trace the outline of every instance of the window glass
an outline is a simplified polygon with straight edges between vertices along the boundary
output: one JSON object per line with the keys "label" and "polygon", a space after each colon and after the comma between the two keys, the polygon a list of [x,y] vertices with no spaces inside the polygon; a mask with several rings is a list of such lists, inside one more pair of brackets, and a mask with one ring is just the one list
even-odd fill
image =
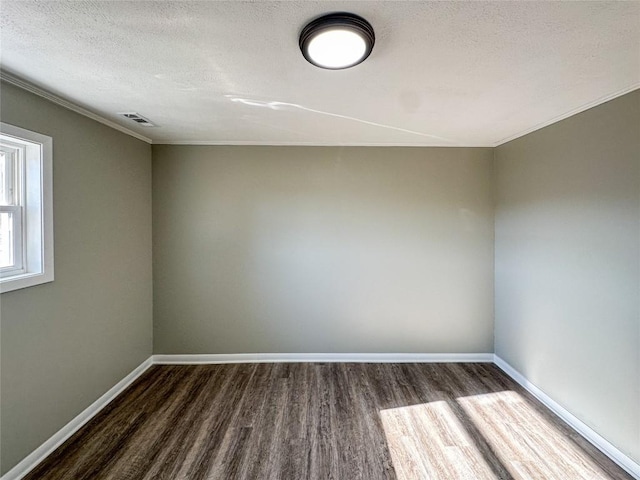
{"label": "window glass", "polygon": [[14,231],[13,212],[0,212],[0,268],[12,267],[15,263],[15,258],[13,245]]}

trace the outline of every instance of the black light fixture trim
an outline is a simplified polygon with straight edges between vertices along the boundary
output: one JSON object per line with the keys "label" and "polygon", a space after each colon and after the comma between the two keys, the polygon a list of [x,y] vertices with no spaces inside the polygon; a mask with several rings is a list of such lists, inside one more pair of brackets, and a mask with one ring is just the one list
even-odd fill
{"label": "black light fixture trim", "polygon": [[[300,48],[305,59],[317,67],[334,70],[338,70],[352,67],[364,61],[370,54],[373,48],[375,41],[375,36],[373,28],[365,19],[357,15],[345,12],[338,12],[322,16],[312,21],[305,26],[300,34],[299,43]],[[316,35],[334,29],[339,29],[350,30],[361,36],[367,46],[364,55],[355,62],[351,64],[338,67],[329,67],[316,63],[309,54],[308,49],[309,45]]]}

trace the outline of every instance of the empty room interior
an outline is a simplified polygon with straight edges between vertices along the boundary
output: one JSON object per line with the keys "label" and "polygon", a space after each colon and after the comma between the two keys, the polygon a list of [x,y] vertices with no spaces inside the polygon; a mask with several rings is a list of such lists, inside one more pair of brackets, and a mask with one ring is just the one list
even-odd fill
{"label": "empty room interior", "polygon": [[640,479],[640,1],[222,1],[0,0],[0,480],[213,480]]}

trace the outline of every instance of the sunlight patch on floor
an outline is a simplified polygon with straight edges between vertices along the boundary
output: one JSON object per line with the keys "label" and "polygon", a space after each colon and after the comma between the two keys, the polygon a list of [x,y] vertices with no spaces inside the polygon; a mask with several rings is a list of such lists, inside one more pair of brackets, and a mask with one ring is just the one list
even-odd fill
{"label": "sunlight patch on floor", "polygon": [[499,460],[515,479],[555,478],[560,479],[608,479],[613,478],[608,475],[577,445],[560,429],[537,410],[519,394],[513,390],[458,398],[457,401]]}
{"label": "sunlight patch on floor", "polygon": [[493,472],[477,448],[474,442],[449,405],[444,400],[425,404],[381,410],[380,415],[398,480],[454,479],[491,480],[498,478]]}

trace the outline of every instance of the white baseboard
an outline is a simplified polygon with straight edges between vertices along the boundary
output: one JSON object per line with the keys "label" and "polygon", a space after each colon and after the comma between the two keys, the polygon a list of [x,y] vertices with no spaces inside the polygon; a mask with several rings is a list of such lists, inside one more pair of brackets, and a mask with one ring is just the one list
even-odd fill
{"label": "white baseboard", "polygon": [[349,353],[313,354],[291,353],[287,354],[267,353],[259,354],[248,354],[161,355],[153,355],[134,370],[13,468],[0,478],[0,480],[20,480],[72,435],[90,420],[111,401],[131,384],[153,364],[204,364],[249,363],[305,362],[399,363],[450,363],[455,362],[494,363],[513,379],[533,395],[569,425],[636,479],[640,480],[640,466],[585,424],[574,416],[497,355],[485,353],[467,354],[357,354]]}
{"label": "white baseboard", "polygon": [[153,364],[151,356],[93,403],[20,462],[0,478],[0,480],[20,480],[25,476],[50,454],[89,421],[109,403],[130,385]]}
{"label": "white baseboard", "polygon": [[494,363],[507,374],[565,422],[586,439],[637,480],[640,480],[640,465],[619,450],[613,445],[555,401],[542,390],[528,380],[519,372],[497,355],[494,355]]}
{"label": "white baseboard", "polygon": [[413,353],[409,354],[397,353],[251,353],[247,354],[200,354],[178,355],[153,355],[153,364],[209,364],[242,363],[322,362],[365,363],[425,363],[482,362],[489,363],[493,362],[493,354],[489,353],[455,354],[425,354]]}

